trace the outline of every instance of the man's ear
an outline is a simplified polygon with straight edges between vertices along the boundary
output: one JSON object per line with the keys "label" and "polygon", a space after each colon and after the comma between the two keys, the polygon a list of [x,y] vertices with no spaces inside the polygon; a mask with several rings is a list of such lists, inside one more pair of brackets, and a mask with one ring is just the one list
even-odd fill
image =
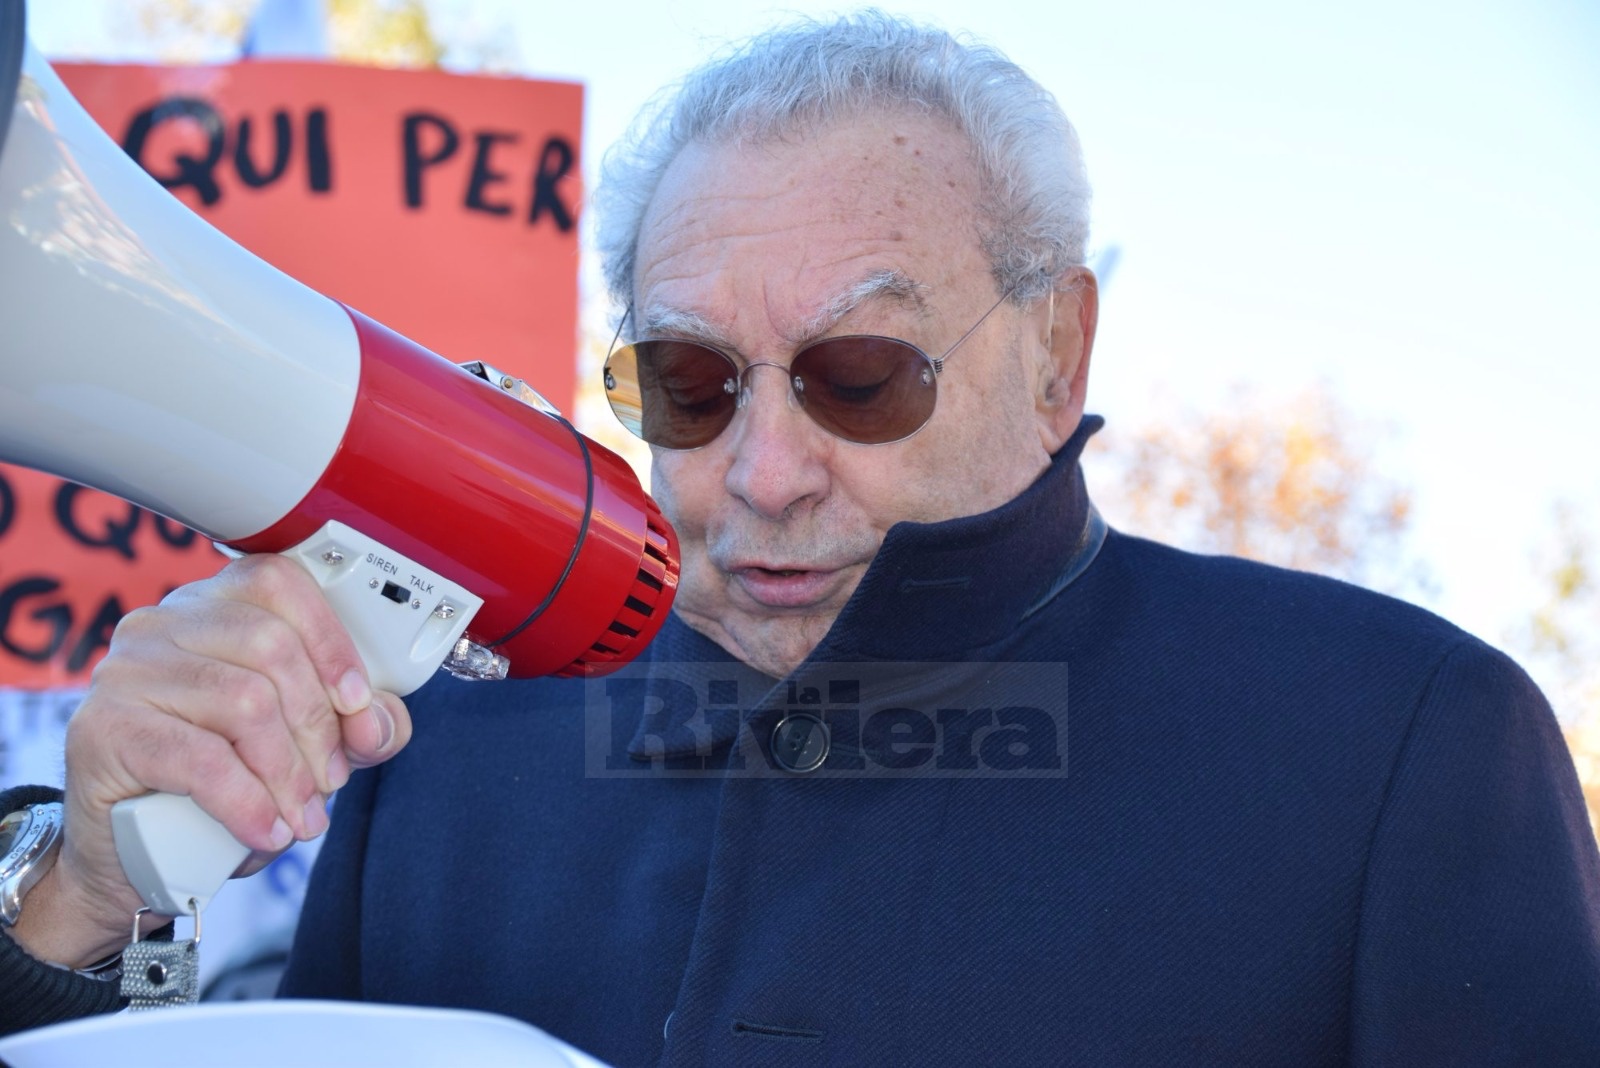
{"label": "man's ear", "polygon": [[1083,415],[1090,360],[1098,317],[1098,286],[1094,274],[1087,267],[1073,267],[1059,282],[1050,300],[1043,303],[1037,325],[1041,329],[1036,397],[1036,410],[1041,441],[1047,452],[1053,455],[1074,433]]}

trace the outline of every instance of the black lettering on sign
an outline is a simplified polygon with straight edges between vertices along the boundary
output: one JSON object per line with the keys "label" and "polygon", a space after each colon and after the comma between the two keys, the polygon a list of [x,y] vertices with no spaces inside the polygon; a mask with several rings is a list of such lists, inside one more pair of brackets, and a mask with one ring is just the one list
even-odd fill
{"label": "black lettering on sign", "polygon": [[[422,178],[424,169],[442,162],[451,157],[459,146],[460,138],[452,124],[440,116],[420,111],[405,115],[403,126],[403,171],[406,206],[419,209],[423,202]],[[435,149],[424,153],[424,132],[428,129],[434,130]]]}
{"label": "black lettering on sign", "polygon": [[69,482],[63,482],[56,493],[54,503],[55,516],[61,529],[81,545],[93,549],[111,549],[130,561],[137,557],[131,541],[138,524],[143,510],[133,504],[124,502],[127,511],[124,519],[120,521],[113,517],[106,517],[102,531],[92,532],[83,530],[76,512],[75,505],[81,494],[87,492],[85,487]]}
{"label": "black lettering on sign", "polygon": [[240,178],[248,187],[259,188],[269,184],[282,176],[289,162],[292,146],[292,129],[289,115],[281,109],[273,112],[273,142],[272,163],[265,172],[258,170],[252,157],[251,141],[254,131],[254,122],[249,116],[240,119],[234,153],[234,164]]}
{"label": "black lettering on sign", "polygon": [[15,518],[16,510],[16,500],[14,491],[4,473],[0,471],[0,537],[3,537]]}
{"label": "black lettering on sign", "polygon": [[49,626],[48,636],[42,644],[30,646],[21,644],[13,631],[13,621],[25,599],[53,594],[61,588],[58,581],[40,576],[27,576],[0,589],[0,647],[20,658],[35,663],[44,663],[50,660],[64,644],[72,624],[71,610],[66,604],[56,601],[34,608],[28,618]]}
{"label": "black lettering on sign", "polygon": [[484,186],[505,181],[507,177],[505,173],[492,170],[489,163],[490,154],[496,142],[513,143],[518,139],[516,133],[481,131],[475,134],[476,148],[473,165],[465,199],[465,206],[470,209],[497,215],[509,215],[513,209],[509,203],[489,203],[484,198]]}
{"label": "black lettering on sign", "polygon": [[158,537],[167,545],[177,549],[187,548],[195,542],[197,535],[195,531],[162,515],[151,512],[150,517]]}
{"label": "black lettering on sign", "polygon": [[[218,172],[229,153],[227,123],[208,101],[192,97],[169,97],[135,114],[124,136],[122,147],[134,160],[167,189],[193,188],[204,207],[214,205],[224,195]],[[294,153],[294,119],[285,108],[271,112],[271,152],[258,152],[257,123],[248,115],[239,119],[232,144],[231,161],[240,181],[249,188],[263,188],[280,180],[287,171]],[[158,173],[145,157],[151,135],[160,124],[184,119],[198,124],[208,140],[203,158],[177,152],[168,173]],[[311,192],[326,193],[333,187],[326,108],[314,108],[306,113],[304,138],[308,186]]]}
{"label": "black lettering on sign", "polygon": [[306,120],[306,136],[308,184],[312,192],[329,192],[332,187],[331,162],[327,124],[327,110],[319,107],[309,110]]}
{"label": "black lettering on sign", "polygon": [[559,230],[565,234],[575,226],[572,212],[560,198],[557,182],[572,169],[575,157],[572,147],[565,139],[553,136],[546,141],[540,156],[538,172],[535,177],[532,201],[528,217],[529,225],[536,224],[544,212],[548,211]]}
{"label": "black lettering on sign", "polygon": [[[224,154],[225,130],[221,117],[208,102],[194,97],[174,97],[165,99],[135,115],[122,140],[123,150],[165,188],[176,190],[186,187],[194,189],[204,206],[210,206],[220,199],[221,193],[214,171]],[[175,169],[168,173],[157,173],[144,158],[146,141],[155,127],[164,122],[185,119],[198,124],[207,137],[207,150],[203,159],[179,152],[173,161]]]}
{"label": "black lettering on sign", "polygon": [[66,668],[68,672],[75,673],[82,671],[97,652],[109,647],[112,635],[118,623],[126,612],[115,594],[106,597],[85,627],[67,659]]}

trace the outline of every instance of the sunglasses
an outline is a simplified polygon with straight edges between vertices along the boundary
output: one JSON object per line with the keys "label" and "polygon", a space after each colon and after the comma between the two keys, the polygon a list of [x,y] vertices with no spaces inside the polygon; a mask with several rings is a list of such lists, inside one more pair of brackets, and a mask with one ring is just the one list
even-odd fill
{"label": "sunglasses", "polygon": [[604,367],[604,385],[610,407],[627,430],[653,445],[676,450],[699,449],[722,434],[751,396],[748,376],[758,367],[773,367],[786,373],[794,401],[817,425],[838,438],[860,444],[884,444],[905,440],[926,425],[935,410],[938,378],[945,362],[1010,295],[1009,290],[937,360],[907,341],[874,335],[848,335],[822,339],[798,350],[788,367],[761,361],[741,368],[728,354],[703,343],[671,338],[648,338],[617,348],[615,337]]}

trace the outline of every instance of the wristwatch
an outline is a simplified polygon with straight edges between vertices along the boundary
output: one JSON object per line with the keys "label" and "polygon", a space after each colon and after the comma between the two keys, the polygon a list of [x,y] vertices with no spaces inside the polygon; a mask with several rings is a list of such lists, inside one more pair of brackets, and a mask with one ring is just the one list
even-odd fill
{"label": "wristwatch", "polygon": [[14,925],[20,914],[23,898],[54,862],[62,841],[63,807],[60,802],[34,803],[6,815],[0,821],[0,899],[0,922],[9,927]]}
{"label": "wristwatch", "polygon": [[[6,996],[0,1026],[12,1033],[92,1014],[113,1012],[125,1005],[117,978],[120,972],[120,954],[88,969],[72,969],[36,958],[8,933],[0,933],[0,989]],[[0,813],[9,813],[0,820],[0,926],[10,927],[19,915],[23,897],[50,868],[62,842],[63,818],[60,789],[23,785],[0,791]]]}

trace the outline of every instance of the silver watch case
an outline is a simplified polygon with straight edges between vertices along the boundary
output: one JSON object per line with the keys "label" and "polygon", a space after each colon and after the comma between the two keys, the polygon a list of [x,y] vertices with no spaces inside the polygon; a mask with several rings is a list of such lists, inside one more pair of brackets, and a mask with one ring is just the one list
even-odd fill
{"label": "silver watch case", "polygon": [[61,844],[64,808],[59,801],[32,805],[6,815],[0,823],[0,846],[6,850],[0,864],[0,922],[9,927],[14,924],[20,914],[22,899],[32,887],[49,869]]}

